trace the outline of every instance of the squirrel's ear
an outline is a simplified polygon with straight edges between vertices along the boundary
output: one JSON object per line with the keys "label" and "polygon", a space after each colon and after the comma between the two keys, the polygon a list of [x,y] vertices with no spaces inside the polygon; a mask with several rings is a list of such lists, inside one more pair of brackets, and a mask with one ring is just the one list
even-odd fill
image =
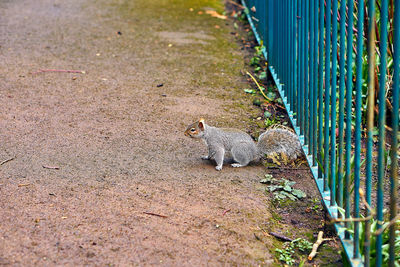
{"label": "squirrel's ear", "polygon": [[202,117],[201,119],[200,117],[199,122],[204,123],[204,119]]}
{"label": "squirrel's ear", "polygon": [[201,131],[204,131],[204,120],[202,119],[198,122],[198,126]]}

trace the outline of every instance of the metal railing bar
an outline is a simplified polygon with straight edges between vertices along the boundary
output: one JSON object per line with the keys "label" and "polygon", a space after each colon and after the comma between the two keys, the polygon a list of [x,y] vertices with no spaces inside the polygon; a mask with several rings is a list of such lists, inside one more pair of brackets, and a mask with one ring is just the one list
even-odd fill
{"label": "metal railing bar", "polygon": [[329,119],[330,111],[329,113],[330,95],[330,59],[331,55],[330,51],[331,47],[331,1],[326,1],[326,15],[325,52],[325,87],[324,94],[325,92],[324,107],[324,166],[324,176],[323,174],[324,182],[324,192],[329,190],[329,131]]}
{"label": "metal railing bar", "polygon": [[[303,103],[304,117],[303,123],[304,130],[305,144],[309,146],[309,89],[309,63],[308,65],[309,59],[309,4],[309,0],[305,0],[304,7],[304,44],[304,60],[303,64],[304,72],[304,85],[303,89],[304,95],[303,94],[304,105]],[[305,154],[309,156],[309,153]]]}
{"label": "metal railing bar", "polygon": [[[374,101],[375,93],[375,28],[376,24],[375,19],[375,0],[369,0],[368,3],[368,72],[368,116],[367,121],[366,164],[366,179],[365,183],[366,191],[366,202],[371,206],[371,194],[372,172],[372,164],[373,142],[374,114],[374,109],[375,105]],[[371,221],[369,220],[365,222],[364,243],[364,261],[366,267],[370,266],[370,229]],[[370,210],[366,209],[366,216],[370,216]]]}
{"label": "metal railing bar", "polygon": [[317,123],[318,117],[317,107],[318,87],[318,2],[317,0],[313,0],[314,26],[314,49],[312,53],[314,54],[314,60],[313,65],[314,63],[313,69],[314,67],[313,74],[314,72],[313,89],[314,94],[313,105],[314,109],[313,122],[313,153],[312,151],[313,159],[313,166],[317,166],[317,133],[318,127]]}
{"label": "metal railing bar", "polygon": [[[383,221],[383,191],[384,193],[383,185],[385,166],[385,134],[386,112],[386,76],[387,54],[387,40],[388,4],[388,0],[381,0],[380,19],[380,60],[379,95],[378,94],[379,107],[378,124],[379,130],[378,155],[378,169],[377,173],[378,177],[377,186],[377,222],[378,220],[377,229],[378,231],[382,226],[381,222]],[[382,266],[382,249],[381,249],[383,241],[382,234],[379,234],[376,239],[376,266],[378,267]]]}
{"label": "metal railing bar", "polygon": [[332,9],[333,9],[332,20],[332,63],[331,96],[331,141],[330,152],[331,150],[330,165],[330,173],[331,181],[330,185],[331,193],[331,205],[334,205],[336,202],[336,103],[337,73],[337,29],[338,7],[338,0],[333,0],[333,4]]}
{"label": "metal railing bar", "polygon": [[297,10],[296,8],[297,16],[296,14],[297,36],[297,66],[296,70],[297,76],[297,88],[296,114],[296,123],[295,125],[299,127],[300,125],[301,118],[300,117],[301,109],[300,105],[301,95],[301,89],[300,89],[302,85],[301,74],[301,22],[301,5],[300,1],[295,1],[297,5]]}
{"label": "metal railing bar", "polygon": [[[309,27],[309,64],[308,68],[309,68],[309,111],[309,128],[308,132],[309,136],[308,138],[309,142],[309,155],[313,156],[312,154],[314,145],[314,141],[313,137],[314,131],[314,119],[315,115],[314,108],[314,93],[315,95],[314,82],[315,77],[314,70],[314,64],[315,66],[314,57],[314,18],[315,14],[313,8],[313,2],[316,2],[311,0],[309,7],[309,16],[310,20]],[[313,162],[314,164],[314,159]]]}
{"label": "metal railing bar", "polygon": [[346,1],[342,0],[340,4],[340,36],[339,67],[339,120],[338,125],[339,129],[338,140],[339,138],[338,147],[338,187],[337,202],[339,206],[343,206],[343,175],[344,169],[343,164],[344,154],[344,102],[345,80],[345,46],[346,30],[345,26],[346,22]]}
{"label": "metal railing bar", "polygon": [[[391,156],[391,164],[392,162],[390,173],[391,180],[390,191],[390,219],[391,221],[395,219],[397,215],[397,207],[396,203],[399,195],[397,190],[398,186],[398,139],[396,135],[399,131],[399,105],[400,99],[399,95],[400,87],[400,0],[395,0],[394,6],[395,10],[393,15],[394,21],[394,35],[393,39],[394,45],[394,53],[393,58],[394,62],[392,96],[392,133]],[[396,225],[392,224],[389,230],[389,267],[395,267],[395,253]]]}
{"label": "metal railing bar", "polygon": [[[361,150],[361,132],[362,124],[361,119],[362,83],[362,62],[363,40],[364,14],[364,0],[358,0],[357,25],[357,37],[356,46],[357,50],[356,59],[356,83],[355,88],[356,92],[355,101],[355,137],[355,145],[354,152],[355,156],[354,177],[354,205],[353,218],[360,218],[360,208],[359,210],[360,195],[359,191],[360,185],[360,178]],[[358,254],[360,249],[359,242],[360,237],[359,234],[360,230],[359,227],[360,223],[356,220],[354,223],[354,232],[353,236],[354,240],[354,255]]]}
{"label": "metal railing bar", "polygon": [[[352,101],[352,93],[353,89],[352,78],[352,63],[353,59],[352,52],[352,45],[348,45],[353,43],[353,20],[354,0],[348,0],[348,24],[347,29],[348,33],[347,38],[347,48],[346,55],[347,59],[346,72],[346,106],[345,110],[346,118],[346,125],[345,134],[346,138],[345,149],[345,173],[344,190],[345,212],[345,219],[349,219],[351,206],[350,205],[350,196],[351,156],[351,141]],[[345,238],[349,240],[350,236],[348,231],[345,231]],[[350,228],[350,223],[345,221],[345,228]]]}
{"label": "metal railing bar", "polygon": [[[324,0],[319,0],[319,49],[318,47],[319,52],[318,81],[318,160],[321,167],[323,163],[322,153],[323,143],[323,84],[324,62],[323,58],[324,54],[323,50],[324,48]],[[318,168],[318,177],[322,177],[322,168]]]}

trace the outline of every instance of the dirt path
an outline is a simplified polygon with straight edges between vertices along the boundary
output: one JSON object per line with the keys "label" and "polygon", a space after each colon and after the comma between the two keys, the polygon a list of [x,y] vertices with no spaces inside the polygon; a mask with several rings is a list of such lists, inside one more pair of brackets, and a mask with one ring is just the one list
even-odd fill
{"label": "dirt path", "polygon": [[[62,0],[0,1],[0,161],[16,158],[0,166],[0,265],[40,266],[51,265],[139,265],[158,264],[187,266],[200,265],[255,265],[269,262],[268,241],[257,228],[268,220],[267,200],[258,182],[264,171],[260,164],[237,170],[226,165],[222,172],[215,171],[213,164],[199,160],[205,150],[204,144],[183,137],[184,126],[201,116],[215,124],[246,128],[246,113],[242,108],[240,70],[243,64],[242,56],[230,35],[225,21],[197,12],[222,6],[211,1],[186,1]],[[65,69],[82,70],[86,73],[32,73],[41,69]],[[168,216],[166,218],[148,215],[144,211]]]}

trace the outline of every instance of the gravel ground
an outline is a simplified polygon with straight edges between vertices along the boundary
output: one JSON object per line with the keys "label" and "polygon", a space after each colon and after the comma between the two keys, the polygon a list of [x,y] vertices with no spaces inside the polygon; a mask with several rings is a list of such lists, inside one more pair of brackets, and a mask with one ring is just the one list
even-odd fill
{"label": "gravel ground", "polygon": [[[0,166],[0,265],[30,266],[127,265],[177,265],[182,266],[271,264],[268,247],[271,242],[257,227],[269,219],[267,197],[258,181],[265,171],[259,163],[239,170],[226,165],[221,172],[215,171],[213,163],[203,161],[199,158],[206,151],[203,144],[182,135],[186,125],[202,116],[215,125],[246,127],[246,111],[240,107],[243,81],[239,71],[243,66],[243,58],[229,33],[230,27],[225,21],[208,15],[204,11],[222,6],[211,1],[201,1],[47,0],[0,0],[0,161],[11,159]],[[81,70],[85,73],[37,72],[42,69]]]}

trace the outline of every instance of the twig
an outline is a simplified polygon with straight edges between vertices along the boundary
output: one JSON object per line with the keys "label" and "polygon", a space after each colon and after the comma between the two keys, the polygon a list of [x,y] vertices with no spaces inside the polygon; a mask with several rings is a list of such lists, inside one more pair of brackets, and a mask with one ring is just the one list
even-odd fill
{"label": "twig", "polygon": [[319,231],[317,240],[313,245],[312,250],[308,257],[309,262],[310,261],[316,256],[317,252],[317,251],[319,247],[324,241],[329,241],[334,239],[330,238],[323,238],[323,231]]}
{"label": "twig", "polygon": [[294,170],[292,171],[300,170],[298,171],[303,170],[309,170],[309,168],[296,168],[284,167],[272,166],[268,166],[267,169],[276,169],[289,170]]}
{"label": "twig", "polygon": [[242,9],[245,9],[244,6],[241,5],[231,0],[228,0],[226,1]]}
{"label": "twig", "polygon": [[228,210],[224,210],[222,214],[223,217],[227,212],[231,211],[231,209],[230,209],[226,209]]}
{"label": "twig", "polygon": [[368,221],[372,219],[374,217],[371,215],[363,218],[354,218],[340,219],[336,218],[338,219],[332,219],[332,223],[345,222],[359,222]]}
{"label": "twig", "polygon": [[379,229],[373,233],[373,234],[377,236],[378,235],[382,234],[388,227],[394,224],[398,223],[398,221],[400,218],[400,214],[399,214],[393,218],[393,219],[388,222],[388,224]]}
{"label": "twig", "polygon": [[7,159],[5,160],[0,163],[0,166],[6,163],[15,159],[17,157],[13,157],[9,159]]}
{"label": "twig", "polygon": [[53,169],[58,170],[61,169],[57,166],[50,166],[42,165],[43,168],[48,169]]}
{"label": "twig", "polygon": [[250,76],[256,84],[259,90],[265,99],[269,101],[269,102],[273,102],[273,100],[272,100],[266,96],[262,90],[261,86],[259,84],[255,78],[247,71],[246,70],[246,74]]}
{"label": "twig", "polygon": [[273,106],[279,107],[280,109],[285,110],[286,110],[285,107],[282,106],[275,102],[274,102]]}
{"label": "twig", "polygon": [[29,183],[25,184],[19,184],[18,187],[23,187],[31,185],[32,184]]}
{"label": "twig", "polygon": [[56,72],[73,73],[80,73],[84,74],[87,72],[80,70],[69,70],[53,69],[41,69],[38,71],[31,74],[36,74],[44,72]]}
{"label": "twig", "polygon": [[372,220],[375,215],[375,212],[371,207],[366,200],[365,195],[365,194],[362,188],[359,189],[360,197],[361,198],[360,200],[364,205],[370,213],[370,215],[364,218],[343,218],[345,219],[336,218],[332,219],[333,224],[334,223],[341,222],[360,222]]}
{"label": "twig", "polygon": [[165,218],[169,217],[167,216],[158,214],[150,212],[142,212],[145,214],[159,217]]}
{"label": "twig", "polygon": [[294,240],[290,238],[278,233],[273,232],[269,232],[269,234],[275,237],[284,241],[291,242]]}

